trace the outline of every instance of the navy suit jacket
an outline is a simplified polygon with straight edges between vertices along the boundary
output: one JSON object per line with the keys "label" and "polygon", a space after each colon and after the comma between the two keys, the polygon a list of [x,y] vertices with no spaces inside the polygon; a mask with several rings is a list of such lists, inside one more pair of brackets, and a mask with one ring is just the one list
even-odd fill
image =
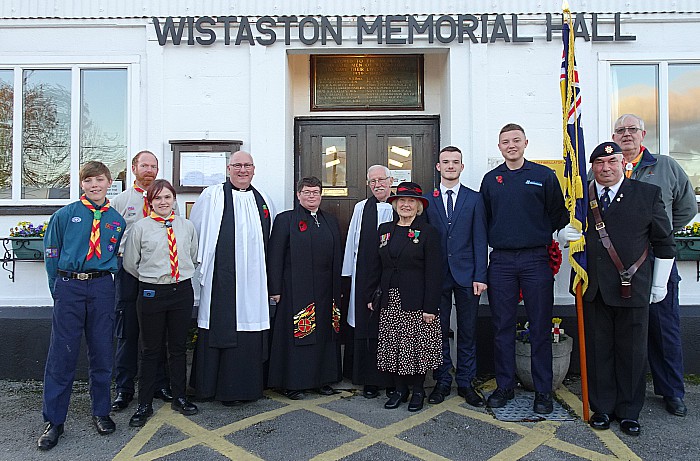
{"label": "navy suit jacket", "polygon": [[452,217],[452,224],[448,225],[445,207],[439,187],[437,197],[432,194],[425,195],[429,202],[426,212],[428,222],[438,230],[441,238],[441,245],[447,262],[444,266],[446,276],[449,269],[454,279],[460,286],[471,287],[473,281],[487,283],[487,272],[488,250],[486,213],[484,204],[481,194],[463,185],[460,185]]}

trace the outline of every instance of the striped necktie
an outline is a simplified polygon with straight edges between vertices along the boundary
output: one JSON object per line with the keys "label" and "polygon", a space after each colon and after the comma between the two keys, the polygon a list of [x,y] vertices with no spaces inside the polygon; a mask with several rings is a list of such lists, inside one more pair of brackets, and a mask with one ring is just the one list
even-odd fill
{"label": "striped necktie", "polygon": [[100,222],[102,213],[106,212],[110,207],[109,200],[105,199],[105,203],[98,209],[88,200],[85,194],[83,194],[80,200],[93,214],[93,220],[91,230],[88,253],[87,254],[86,260],[90,260],[95,255],[99,260],[101,257],[100,234]]}
{"label": "striped necktie", "polygon": [[149,216],[157,222],[163,223],[167,230],[168,243],[170,259],[171,276],[178,282],[180,276],[179,269],[177,249],[176,238],[172,225],[172,222],[175,217],[174,211],[166,218],[161,217],[154,212],[151,212]]}
{"label": "striped necktie", "polygon": [[143,217],[147,217],[149,214],[150,209],[146,196],[146,190],[138,186],[137,186],[135,182],[133,186],[135,190],[143,195],[143,205],[142,209]]}

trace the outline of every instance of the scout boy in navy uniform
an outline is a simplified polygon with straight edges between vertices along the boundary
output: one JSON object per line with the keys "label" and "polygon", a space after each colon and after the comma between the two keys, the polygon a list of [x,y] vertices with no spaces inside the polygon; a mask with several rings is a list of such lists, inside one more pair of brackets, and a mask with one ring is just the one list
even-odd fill
{"label": "scout boy in navy uniform", "polygon": [[110,170],[101,162],[89,161],[80,170],[81,187],[84,192],[80,200],[67,205],[52,215],[45,234],[45,260],[49,286],[54,301],[51,338],[44,376],[43,415],[47,424],[37,443],[40,450],[49,450],[57,444],[59,436],[63,433],[83,331],[87,342],[93,422],[100,435],[113,433],[116,425],[110,417],[110,389],[113,357],[112,344],[115,287],[112,275],[117,272],[117,252],[125,226],[124,218],[111,207],[105,195],[112,182]]}

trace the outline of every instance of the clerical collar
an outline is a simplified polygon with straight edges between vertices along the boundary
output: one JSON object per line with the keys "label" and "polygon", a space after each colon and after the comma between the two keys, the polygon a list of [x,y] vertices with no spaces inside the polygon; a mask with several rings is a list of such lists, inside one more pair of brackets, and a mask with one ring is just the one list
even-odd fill
{"label": "clerical collar", "polygon": [[243,192],[251,191],[252,189],[252,185],[250,185],[246,188],[239,188],[232,184],[232,188],[234,191]]}

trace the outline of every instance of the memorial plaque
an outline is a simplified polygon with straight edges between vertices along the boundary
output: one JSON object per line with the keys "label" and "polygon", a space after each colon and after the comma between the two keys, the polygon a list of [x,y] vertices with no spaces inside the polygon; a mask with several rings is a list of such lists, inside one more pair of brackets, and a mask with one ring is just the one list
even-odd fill
{"label": "memorial plaque", "polygon": [[423,89],[423,55],[311,55],[311,111],[342,110],[422,110],[424,106]]}

